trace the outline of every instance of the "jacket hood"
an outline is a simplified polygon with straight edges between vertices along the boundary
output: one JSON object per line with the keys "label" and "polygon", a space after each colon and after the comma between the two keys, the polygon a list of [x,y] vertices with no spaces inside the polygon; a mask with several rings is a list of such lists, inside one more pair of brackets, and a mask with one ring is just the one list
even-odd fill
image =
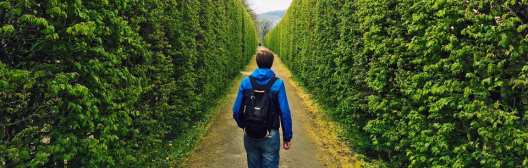
{"label": "jacket hood", "polygon": [[252,76],[260,83],[262,83],[268,81],[270,79],[275,76],[275,74],[271,69],[263,68],[258,68],[250,75]]}

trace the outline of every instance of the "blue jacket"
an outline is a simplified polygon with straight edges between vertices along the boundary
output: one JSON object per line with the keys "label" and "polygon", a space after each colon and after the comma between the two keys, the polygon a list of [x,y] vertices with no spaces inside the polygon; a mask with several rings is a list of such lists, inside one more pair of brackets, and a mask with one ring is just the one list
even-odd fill
{"label": "blue jacket", "polygon": [[[292,138],[293,133],[292,132],[292,127],[291,114],[288,102],[284,84],[282,80],[279,79],[272,85],[271,90],[278,93],[278,98],[280,109],[280,117],[283,133],[283,141],[289,142]],[[233,117],[237,123],[240,128],[241,126],[240,111],[239,111],[242,104],[243,98],[243,92],[252,88],[251,82],[248,76],[242,80],[240,88],[233,107]],[[250,75],[257,79],[256,80],[259,85],[264,85],[276,74],[270,69],[262,68],[258,68]]]}

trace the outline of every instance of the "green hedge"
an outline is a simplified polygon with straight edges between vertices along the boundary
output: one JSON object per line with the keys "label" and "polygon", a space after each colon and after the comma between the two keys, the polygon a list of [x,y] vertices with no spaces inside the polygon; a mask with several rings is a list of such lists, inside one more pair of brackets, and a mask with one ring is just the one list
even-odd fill
{"label": "green hedge", "polygon": [[241,0],[214,1],[210,0],[119,0],[71,1],[49,0],[45,1],[31,0],[5,0],[0,3],[0,167],[81,167],[139,167],[168,164],[166,159],[171,152],[166,152],[168,141],[181,138],[182,134],[204,119],[208,110],[225,91],[230,82],[249,61],[256,49],[257,39],[253,17]]}
{"label": "green hedge", "polygon": [[266,45],[282,57],[298,79],[328,111],[332,116],[346,127],[346,139],[356,151],[372,159],[384,160],[389,167],[528,167],[528,161],[528,54],[528,1],[522,0],[501,1],[493,0],[466,1],[458,0],[427,0],[419,1],[383,0],[294,0],[284,19],[265,38]]}

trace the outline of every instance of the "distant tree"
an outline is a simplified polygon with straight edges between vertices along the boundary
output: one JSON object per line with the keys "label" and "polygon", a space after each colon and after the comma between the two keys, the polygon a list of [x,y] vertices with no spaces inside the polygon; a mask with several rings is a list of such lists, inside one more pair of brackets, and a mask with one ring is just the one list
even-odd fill
{"label": "distant tree", "polygon": [[260,39],[263,39],[268,32],[272,29],[274,25],[272,21],[268,20],[262,20],[257,24],[259,24],[258,29],[259,27],[259,31]]}

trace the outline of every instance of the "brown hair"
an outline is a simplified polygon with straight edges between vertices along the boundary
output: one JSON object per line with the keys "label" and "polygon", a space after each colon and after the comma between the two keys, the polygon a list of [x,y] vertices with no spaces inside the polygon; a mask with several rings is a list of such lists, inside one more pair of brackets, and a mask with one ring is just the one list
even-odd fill
{"label": "brown hair", "polygon": [[268,68],[268,69],[272,67],[274,59],[272,52],[267,49],[259,49],[256,54],[256,61],[259,68]]}

